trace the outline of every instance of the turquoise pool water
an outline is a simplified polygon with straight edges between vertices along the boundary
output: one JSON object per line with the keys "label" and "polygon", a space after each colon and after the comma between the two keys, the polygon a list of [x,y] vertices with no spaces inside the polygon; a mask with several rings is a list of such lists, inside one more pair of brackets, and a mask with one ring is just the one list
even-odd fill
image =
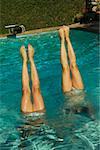
{"label": "turquoise pool water", "polygon": [[[34,35],[29,35],[21,37],[17,37],[16,39],[0,39],[0,149],[3,150],[60,150],[90,150],[99,149],[99,134],[100,129],[99,124],[99,64],[99,47],[98,34],[87,32],[81,31],[71,30],[71,40],[76,53],[77,61],[80,71],[82,75],[85,87],[85,95],[84,100],[90,103],[93,107],[94,119],[91,119],[87,112],[85,113],[69,113],[66,109],[67,101],[64,96],[61,89],[61,76],[60,53],[60,43],[57,31],[45,33]],[[41,85],[41,89],[44,99],[46,107],[46,112],[45,116],[31,117],[26,117],[20,112],[21,92],[21,78],[22,62],[19,51],[21,44],[27,46],[28,43],[31,43],[35,49],[35,62],[38,72],[40,79]],[[29,72],[30,74],[30,65],[29,67]],[[76,99],[78,97],[72,97]]]}

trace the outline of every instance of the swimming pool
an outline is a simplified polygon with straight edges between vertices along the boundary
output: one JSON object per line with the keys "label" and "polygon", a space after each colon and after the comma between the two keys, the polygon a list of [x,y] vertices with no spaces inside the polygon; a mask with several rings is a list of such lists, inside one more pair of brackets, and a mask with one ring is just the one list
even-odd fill
{"label": "swimming pool", "polygon": [[[23,149],[24,150],[76,150],[80,149],[81,150],[86,149],[90,150],[94,149],[98,149],[99,141],[99,136],[98,134],[100,130],[99,123],[99,60],[99,51],[98,34],[76,30],[71,30],[71,40],[76,53],[77,61],[80,71],[82,75],[85,86],[85,99],[91,103],[95,111],[95,120],[92,120],[88,115],[83,113],[79,114],[72,114],[64,113],[66,103],[61,88],[61,76],[60,53],[60,43],[57,31],[50,32],[46,33],[42,33],[35,35],[29,35],[18,37],[15,39],[0,39],[0,149],[11,150]],[[41,89],[44,99],[46,107],[46,112],[45,116],[41,117],[26,117],[20,113],[21,91],[21,78],[22,62],[19,51],[22,44],[26,46],[29,42],[35,49],[35,62],[38,72],[40,80],[41,85]],[[29,68],[30,73],[30,65]]]}

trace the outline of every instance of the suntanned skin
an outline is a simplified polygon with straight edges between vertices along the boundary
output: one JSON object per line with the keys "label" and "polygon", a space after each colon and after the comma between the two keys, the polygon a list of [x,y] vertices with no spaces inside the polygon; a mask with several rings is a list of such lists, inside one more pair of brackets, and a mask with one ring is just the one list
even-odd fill
{"label": "suntanned skin", "polygon": [[[35,65],[33,57],[34,57],[34,49],[29,43],[28,48],[28,56],[27,58],[27,54],[24,46],[23,45],[20,49],[20,52],[22,56],[23,61],[22,74],[22,96],[21,107],[21,111],[24,113],[41,112],[43,112],[45,108],[43,98],[41,94],[40,88],[40,84],[38,75]],[[31,68],[31,75],[32,85],[32,89],[33,103],[31,100],[31,92],[29,84],[29,78],[27,65],[28,57],[30,62]]]}
{"label": "suntanned skin", "polygon": [[[94,115],[94,111],[92,105],[88,102],[86,103],[85,100],[85,95],[84,91],[81,93],[80,94],[74,93],[73,88],[81,90],[85,88],[84,87],[81,75],[79,71],[78,67],[76,63],[76,58],[73,47],[72,46],[69,35],[69,27],[67,26],[63,26],[59,29],[59,33],[61,41],[61,48],[60,53],[61,51],[61,58],[60,56],[62,68],[62,88],[63,92],[67,94],[67,97],[69,93],[70,95],[68,101],[67,99],[67,104],[69,109],[69,113],[74,113],[78,112],[79,113],[87,110],[88,115],[93,119],[95,118]],[[65,42],[67,43],[68,53],[68,55],[66,51]],[[68,64],[68,60],[69,58],[70,65]],[[84,102],[85,106],[82,106],[82,102],[83,104]],[[71,72],[72,76],[71,78],[70,74]],[[73,90],[73,94],[72,92]]]}
{"label": "suntanned skin", "polygon": [[[64,93],[67,92],[71,91],[73,87],[76,89],[83,89],[84,87],[80,72],[79,71],[78,67],[76,63],[76,58],[71,42],[69,36],[69,27],[65,26],[64,25],[61,29],[60,27],[59,33],[61,40],[61,57],[62,73],[62,88]],[[68,50],[68,54],[67,54],[65,46],[65,41],[67,44]],[[68,63],[68,58],[69,58],[70,63],[70,67]],[[70,73],[71,71],[72,77],[71,79]]]}

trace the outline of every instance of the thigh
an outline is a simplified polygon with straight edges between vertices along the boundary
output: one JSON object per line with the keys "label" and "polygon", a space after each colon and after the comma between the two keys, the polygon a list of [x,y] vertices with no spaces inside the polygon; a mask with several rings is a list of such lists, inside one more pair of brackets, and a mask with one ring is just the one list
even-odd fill
{"label": "thigh", "polygon": [[31,96],[29,92],[23,91],[22,99],[21,106],[21,111],[25,113],[28,113],[33,112],[33,105],[31,100]]}
{"label": "thigh", "polygon": [[32,90],[33,100],[34,98],[33,103],[33,107],[34,111],[41,111],[45,109],[44,102],[40,89],[39,85],[36,85],[32,87]]}
{"label": "thigh", "polygon": [[83,89],[84,87],[81,75],[78,68],[76,64],[74,65],[76,66],[71,66],[70,69],[71,67],[72,79],[72,86],[77,89]]}
{"label": "thigh", "polygon": [[72,83],[70,75],[70,69],[68,68],[63,68],[62,71],[62,88],[64,93],[70,91],[72,87]]}

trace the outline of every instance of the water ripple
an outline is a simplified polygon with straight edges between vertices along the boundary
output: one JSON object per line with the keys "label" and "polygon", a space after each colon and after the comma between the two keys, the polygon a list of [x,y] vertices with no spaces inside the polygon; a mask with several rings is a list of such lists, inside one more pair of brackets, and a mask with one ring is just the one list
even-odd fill
{"label": "water ripple", "polygon": [[[34,35],[19,37],[15,39],[0,39],[0,149],[10,149],[14,150],[21,149],[25,150],[29,149],[30,150],[34,149],[43,150],[65,150],[70,149],[75,150],[91,149],[98,146],[97,130],[96,121],[90,122],[90,118],[86,116],[78,114],[64,114],[65,103],[64,96],[61,89],[61,75],[60,52],[60,42],[57,31],[53,32],[43,33]],[[27,48],[28,43],[30,43],[34,46],[35,50],[35,54],[34,58],[35,62],[38,72],[40,80],[41,86],[41,91],[43,95],[46,107],[46,116],[43,118],[28,118],[28,121],[20,112],[21,86],[21,81],[22,61],[19,50],[22,44]],[[93,33],[73,30],[71,32],[71,40],[76,53],[77,61],[81,73],[83,78],[87,93],[87,97],[93,104],[97,111],[96,113],[98,114],[98,105],[99,87],[98,83],[99,77],[97,74],[99,74],[99,70],[98,41],[98,35]],[[85,125],[89,127],[84,130]],[[30,74],[30,67],[28,63],[29,72]],[[76,133],[80,134],[77,137]],[[95,135],[92,134],[95,133]]]}

